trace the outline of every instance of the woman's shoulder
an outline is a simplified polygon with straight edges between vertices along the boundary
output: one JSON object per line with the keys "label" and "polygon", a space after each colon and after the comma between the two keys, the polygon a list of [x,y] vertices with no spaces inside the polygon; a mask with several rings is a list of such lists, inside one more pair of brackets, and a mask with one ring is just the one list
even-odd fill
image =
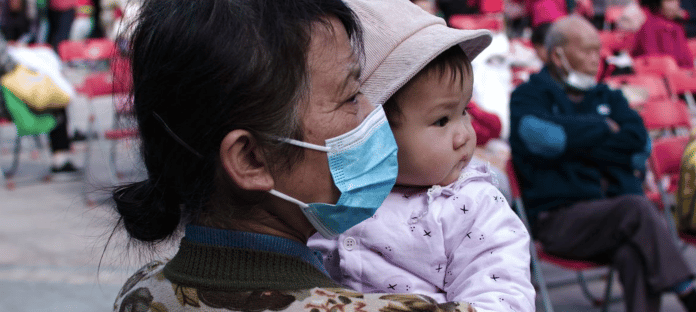
{"label": "woman's shoulder", "polygon": [[399,311],[476,311],[466,303],[449,303],[439,304],[431,297],[414,294],[364,294],[341,288],[319,288],[292,290],[257,290],[227,291],[193,288],[175,284],[168,281],[162,271],[166,262],[156,261],[146,265],[129,278],[120,292],[114,305],[114,311],[247,311],[251,310],[258,311],[266,310],[283,311],[306,311],[316,309],[322,311],[344,310],[353,311],[379,311],[384,310]]}

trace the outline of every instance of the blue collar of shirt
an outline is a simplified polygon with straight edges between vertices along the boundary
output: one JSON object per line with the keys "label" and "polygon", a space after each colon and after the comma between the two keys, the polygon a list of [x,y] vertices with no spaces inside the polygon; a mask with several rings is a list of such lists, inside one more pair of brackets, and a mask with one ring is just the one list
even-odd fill
{"label": "blue collar of shirt", "polygon": [[310,248],[303,244],[294,240],[269,235],[247,232],[219,229],[193,225],[187,225],[185,231],[185,238],[189,241],[205,245],[251,249],[254,250],[279,253],[300,259],[312,265],[328,276],[329,275],[323,264],[323,258],[320,252],[311,250]]}

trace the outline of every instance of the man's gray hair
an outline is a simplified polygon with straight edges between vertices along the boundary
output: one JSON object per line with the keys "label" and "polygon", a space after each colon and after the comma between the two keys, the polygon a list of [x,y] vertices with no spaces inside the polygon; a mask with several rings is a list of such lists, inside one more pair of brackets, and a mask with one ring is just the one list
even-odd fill
{"label": "man's gray hair", "polygon": [[560,46],[564,46],[567,44],[568,40],[567,34],[565,32],[565,27],[561,27],[558,23],[554,23],[549,30],[544,40],[544,46],[547,51],[549,55],[554,52],[555,48]]}

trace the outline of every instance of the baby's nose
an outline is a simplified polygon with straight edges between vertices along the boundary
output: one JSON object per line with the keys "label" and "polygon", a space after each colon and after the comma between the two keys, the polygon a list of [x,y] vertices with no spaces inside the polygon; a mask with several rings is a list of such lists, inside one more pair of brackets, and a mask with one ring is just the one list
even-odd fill
{"label": "baby's nose", "polygon": [[471,139],[471,135],[465,125],[460,125],[462,126],[457,127],[456,133],[454,134],[453,141],[453,146],[455,150],[461,148],[465,145],[467,141]]}

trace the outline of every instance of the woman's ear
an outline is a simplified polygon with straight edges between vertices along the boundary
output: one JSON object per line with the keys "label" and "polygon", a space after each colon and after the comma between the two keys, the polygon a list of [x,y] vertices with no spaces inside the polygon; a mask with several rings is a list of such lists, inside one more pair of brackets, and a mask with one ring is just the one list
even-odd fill
{"label": "woman's ear", "polygon": [[220,156],[222,164],[226,172],[241,189],[253,191],[268,191],[274,188],[274,181],[263,153],[255,138],[247,130],[235,129],[227,134],[223,139],[220,148]]}

